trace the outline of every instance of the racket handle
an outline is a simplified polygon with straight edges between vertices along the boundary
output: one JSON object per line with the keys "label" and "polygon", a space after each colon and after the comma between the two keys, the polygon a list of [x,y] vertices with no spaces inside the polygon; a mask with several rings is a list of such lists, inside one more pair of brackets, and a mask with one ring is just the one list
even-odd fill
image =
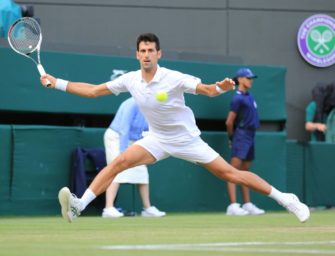
{"label": "racket handle", "polygon": [[[37,68],[41,76],[45,75],[46,73],[42,65],[41,64],[37,64]],[[51,82],[47,79],[46,78],[46,83],[43,84],[44,86],[49,87],[51,86]]]}

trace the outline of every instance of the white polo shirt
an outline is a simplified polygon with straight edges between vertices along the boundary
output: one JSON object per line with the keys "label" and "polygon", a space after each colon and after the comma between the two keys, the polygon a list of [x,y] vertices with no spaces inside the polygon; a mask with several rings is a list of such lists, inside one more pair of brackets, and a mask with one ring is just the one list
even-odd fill
{"label": "white polo shirt", "polygon": [[[149,132],[158,139],[164,141],[183,141],[188,140],[200,135],[200,131],[196,125],[194,115],[191,109],[185,105],[184,93],[196,94],[196,87],[201,81],[200,79],[189,75],[158,66],[155,76],[150,83],[145,82],[142,78],[141,70],[130,72],[112,81],[107,82],[107,87],[113,94],[117,95],[123,92],[129,92],[135,100],[146,119],[149,125]],[[168,95],[168,100],[164,102],[157,101],[155,97],[156,93],[161,90],[166,91]]]}

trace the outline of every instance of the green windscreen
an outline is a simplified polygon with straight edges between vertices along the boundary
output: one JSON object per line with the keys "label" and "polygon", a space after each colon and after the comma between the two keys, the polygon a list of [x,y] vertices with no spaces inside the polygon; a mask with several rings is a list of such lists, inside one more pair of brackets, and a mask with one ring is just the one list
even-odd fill
{"label": "green windscreen", "polygon": [[[38,72],[35,65],[29,60],[20,56],[7,48],[0,48],[1,78],[0,110],[44,112],[55,113],[114,114],[123,100],[129,97],[127,93],[116,96],[109,96],[93,99],[82,98],[61,92],[44,88],[40,85]],[[42,62],[47,72],[57,77],[73,81],[80,81],[98,84],[108,81],[115,70],[133,71],[139,68],[137,60],[133,58],[89,55],[81,54],[50,52],[41,52]],[[286,69],[282,67],[264,66],[248,66],[260,77],[255,81],[252,92],[257,101],[261,120],[286,120],[285,101],[285,77]],[[187,73],[201,78],[204,83],[213,83],[227,77],[232,77],[240,66],[231,65],[162,60],[159,65],[172,69]],[[232,92],[219,97],[213,98],[202,96],[186,95],[186,102],[194,111],[196,118],[209,119],[224,119],[229,109],[229,103]]]}

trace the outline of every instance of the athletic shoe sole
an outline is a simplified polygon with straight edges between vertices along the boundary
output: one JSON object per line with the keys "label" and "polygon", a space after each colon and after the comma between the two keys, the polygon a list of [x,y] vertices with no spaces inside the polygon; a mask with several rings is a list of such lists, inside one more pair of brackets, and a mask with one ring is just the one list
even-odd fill
{"label": "athletic shoe sole", "polygon": [[69,215],[68,216],[69,210],[69,195],[71,194],[69,189],[67,187],[63,187],[59,192],[58,196],[59,202],[61,206],[61,210],[62,216],[64,219],[70,223],[72,222],[72,221]]}
{"label": "athletic shoe sole", "polygon": [[102,214],[102,218],[106,218],[115,219],[120,218],[125,216],[123,215],[114,215],[106,214]]}
{"label": "athletic shoe sole", "polygon": [[261,212],[253,213],[255,212],[250,212],[247,214],[255,216],[260,215],[264,215],[265,213],[266,212]]}
{"label": "athletic shoe sole", "polygon": [[234,213],[226,213],[227,216],[247,216],[250,214],[248,213],[238,214]]}
{"label": "athletic shoe sole", "polygon": [[154,215],[145,213],[141,213],[141,216],[144,217],[151,217],[153,218],[158,217],[156,218],[160,217],[163,217],[167,214],[159,215]]}
{"label": "athletic shoe sole", "polygon": [[296,195],[292,194],[291,194],[293,197],[296,204],[298,204],[298,206],[297,207],[301,210],[298,212],[303,212],[303,214],[299,214],[299,215],[293,212],[292,213],[297,217],[299,221],[303,223],[307,221],[310,217],[310,211],[308,207],[308,206],[301,202],[300,201]]}
{"label": "athletic shoe sole", "polygon": [[307,221],[310,217],[310,211],[307,205],[306,205],[302,203],[300,203],[302,208],[304,209],[302,210],[306,213],[301,217],[299,219],[298,215],[297,217],[299,220],[299,221],[303,223]]}
{"label": "athletic shoe sole", "polygon": [[253,210],[249,211],[247,209],[241,208],[248,212],[249,215],[258,216],[256,215],[261,215],[265,214],[265,211],[264,210],[260,210],[254,211]]}

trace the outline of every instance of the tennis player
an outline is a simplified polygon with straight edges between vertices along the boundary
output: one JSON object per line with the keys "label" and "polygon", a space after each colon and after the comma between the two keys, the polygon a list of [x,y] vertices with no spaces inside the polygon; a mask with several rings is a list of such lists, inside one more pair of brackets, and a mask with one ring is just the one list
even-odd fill
{"label": "tennis player", "polygon": [[[104,141],[107,164],[111,163],[114,159],[128,148],[132,144],[143,137],[143,133],[148,132],[148,125],[145,119],[133,98],[131,97],[123,102],[118,109],[116,114],[108,129],[106,131],[104,135]],[[149,193],[149,177],[148,170],[146,165],[141,165],[126,170],[118,174],[106,191],[106,206],[103,210],[102,216],[105,218],[116,218],[125,216],[114,207],[114,202],[116,198],[120,185],[125,183],[132,184],[137,184],[143,207],[141,214],[144,217],[162,217],[166,215],[166,213],[157,209],[156,207],[151,205]]]}
{"label": "tennis player", "polygon": [[[149,124],[149,135],[136,142],[102,170],[95,178],[80,199],[71,194],[70,190],[65,187],[60,190],[58,195],[63,217],[71,223],[86,207],[92,201],[100,194],[104,192],[112,182],[117,174],[124,170],[135,166],[151,164],[171,156],[189,161],[200,165],[222,180],[246,186],[275,200],[298,218],[302,222],[306,221],[310,215],[308,207],[304,204],[293,194],[282,193],[252,172],[238,170],[225,161],[222,157],[200,138],[200,131],[196,125],[194,115],[191,109],[185,105],[184,93],[200,94],[212,97],[234,89],[234,81],[228,78],[210,85],[203,84],[199,78],[158,66],[158,61],[162,55],[159,39],[156,35],[150,33],[140,35],[137,40],[137,47],[136,56],[140,64],[141,70],[127,73],[112,81],[97,85],[79,82],[73,82],[57,79],[50,75],[41,76],[41,84],[47,79],[51,82],[51,87],[60,90],[80,96],[93,98],[110,94],[118,95],[123,92],[129,92],[135,100]],[[157,91],[167,91],[168,99],[162,102],[156,100],[155,95]]]}

